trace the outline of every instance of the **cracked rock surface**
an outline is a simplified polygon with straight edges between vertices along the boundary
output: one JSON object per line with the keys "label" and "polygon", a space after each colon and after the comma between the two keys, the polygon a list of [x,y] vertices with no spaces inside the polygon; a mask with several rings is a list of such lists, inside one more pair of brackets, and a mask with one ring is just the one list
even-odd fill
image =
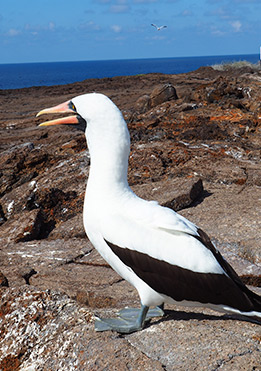
{"label": "cracked rock surface", "polygon": [[55,105],[80,94],[95,91],[108,95],[121,109],[129,127],[132,142],[129,166],[129,182],[134,191],[143,198],[152,199],[177,211],[205,230],[225,257],[250,288],[261,295],[261,103],[261,72],[245,69],[226,72],[216,71],[211,68],[202,68],[194,72],[178,75],[151,74],[138,76],[91,80],[63,86],[43,87],[0,91],[0,350],[0,371],[21,370],[215,370],[261,370],[261,325],[235,319],[207,309],[166,306],[166,317],[152,319],[144,330],[130,335],[119,335],[113,332],[95,333],[94,328],[94,317],[116,315],[117,311],[126,306],[139,306],[139,299],[135,290],[112,270],[93,248],[85,234],[82,221],[82,211],[86,182],[89,171],[89,158],[84,135],[69,127],[38,128],[40,120],[34,116],[43,108]]}

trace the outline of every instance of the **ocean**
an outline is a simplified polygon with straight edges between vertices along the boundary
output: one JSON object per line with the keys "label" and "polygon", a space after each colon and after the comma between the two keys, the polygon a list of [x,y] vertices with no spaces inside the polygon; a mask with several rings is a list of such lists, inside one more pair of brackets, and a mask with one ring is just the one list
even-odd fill
{"label": "ocean", "polygon": [[41,86],[62,85],[92,78],[97,78],[154,73],[176,74],[190,72],[202,66],[209,66],[226,62],[242,61],[243,60],[256,64],[259,60],[259,54],[252,54],[250,55],[238,55],[191,57],[163,58],[139,59],[91,61],[65,62],[32,63],[12,64],[0,64],[0,89],[9,89],[22,88],[34,86]]}

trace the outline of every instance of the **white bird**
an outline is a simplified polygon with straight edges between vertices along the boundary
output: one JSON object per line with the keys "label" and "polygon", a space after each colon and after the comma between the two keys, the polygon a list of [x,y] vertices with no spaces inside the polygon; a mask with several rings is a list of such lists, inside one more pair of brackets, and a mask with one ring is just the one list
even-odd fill
{"label": "white bird", "polygon": [[150,25],[154,27],[159,31],[163,29],[163,28],[167,28],[167,26],[163,25],[165,26],[158,26],[154,24],[152,24]]}
{"label": "white bird", "polygon": [[[121,112],[109,98],[101,94],[93,93],[79,96],[58,106],[41,111],[38,115],[56,112],[72,112],[76,115],[42,123],[41,126],[64,124],[73,124],[85,131],[91,161],[89,177],[85,196],[83,216],[85,230],[92,244],[115,271],[136,288],[141,299],[141,308],[138,312],[128,309],[121,311],[118,318],[96,319],[96,331],[114,330],[124,334],[142,329],[148,317],[165,314],[162,309],[164,302],[186,306],[202,306],[251,318],[261,323],[261,297],[249,290],[242,282],[231,266],[224,259],[205,233],[195,225],[169,208],[160,206],[157,202],[144,200],[135,195],[128,185],[127,176],[130,142],[128,129]],[[157,308],[148,310],[151,306]]]}

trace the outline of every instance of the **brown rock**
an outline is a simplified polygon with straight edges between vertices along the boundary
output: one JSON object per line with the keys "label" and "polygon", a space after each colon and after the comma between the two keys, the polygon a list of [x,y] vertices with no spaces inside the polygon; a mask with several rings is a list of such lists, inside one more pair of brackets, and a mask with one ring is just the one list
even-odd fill
{"label": "brown rock", "polygon": [[10,241],[20,242],[23,241],[30,241],[38,238],[39,237],[44,224],[44,220],[42,212],[38,208],[30,211],[25,211],[18,215],[13,219],[7,222],[2,226],[2,230],[5,237]]}
{"label": "brown rock", "polygon": [[30,282],[29,281],[32,276],[38,273],[32,268],[28,267],[27,267],[23,269],[20,273],[22,277],[25,281],[26,284],[30,285]]}
{"label": "brown rock", "polygon": [[248,168],[247,171],[247,180],[249,184],[256,185],[260,187],[261,185],[261,169],[259,168]]}
{"label": "brown rock", "polygon": [[167,101],[178,99],[177,95],[176,90],[172,85],[170,82],[169,84],[165,84],[154,89],[150,95],[151,103],[151,107],[154,107],[163,103]]}
{"label": "brown rock", "polygon": [[116,305],[116,300],[110,297],[106,296],[100,295],[94,292],[87,292],[82,290],[77,292],[76,297],[76,301],[81,304],[84,304],[92,308],[99,308],[112,307]]}
{"label": "brown rock", "polygon": [[30,194],[32,195],[27,199],[26,206],[27,209],[39,208],[43,209],[48,216],[49,220],[56,219],[61,219],[63,214],[62,210],[66,208],[76,199],[77,195],[76,191],[71,191],[65,192],[58,188],[48,188],[44,189],[38,190]]}
{"label": "brown rock", "polygon": [[79,238],[86,238],[86,235],[83,224],[83,217],[82,212],[74,217],[66,221],[61,221],[56,224],[54,229],[52,230],[48,236],[48,239],[51,240],[62,239],[66,240],[70,239],[74,237]]}
{"label": "brown rock", "polygon": [[200,179],[195,182],[194,181],[187,184],[185,186],[182,190],[177,196],[170,200],[163,203],[163,206],[168,207],[176,211],[178,211],[185,208],[190,206],[197,201],[198,201],[202,198],[204,189],[203,188],[203,184],[201,179]]}
{"label": "brown rock", "polygon": [[142,95],[137,101],[135,107],[135,111],[137,111],[139,113],[144,113],[150,109],[151,107],[151,98],[147,95]]}
{"label": "brown rock", "polygon": [[137,101],[135,105],[135,111],[141,114],[146,112],[152,108],[170,100],[178,99],[177,95],[176,90],[170,83],[156,87],[150,95],[144,95],[140,97]]}
{"label": "brown rock", "polygon": [[258,236],[254,238],[249,238],[245,240],[240,241],[239,250],[239,254],[244,258],[245,258],[251,262],[258,264],[260,264],[261,262],[261,248],[260,250],[261,242],[261,237]]}
{"label": "brown rock", "polygon": [[7,220],[4,213],[2,206],[0,204],[0,226]]}
{"label": "brown rock", "polygon": [[15,187],[28,182],[38,175],[44,163],[46,164],[48,162],[49,158],[47,153],[43,153],[34,148],[34,144],[32,142],[16,146],[16,148],[13,147],[5,151],[1,157],[0,163],[1,173],[0,191],[0,195],[4,195],[6,193],[11,191]]}
{"label": "brown rock", "polygon": [[0,272],[0,287],[7,287],[9,286],[8,281],[8,280],[2,272]]}
{"label": "brown rock", "polygon": [[188,207],[201,201],[205,194],[209,194],[204,190],[202,180],[197,177],[193,177],[193,178],[185,181],[185,182],[178,179],[174,179],[170,180],[160,181],[149,184],[137,185],[132,187],[136,194],[143,198],[150,200],[154,200],[166,207],[168,207],[176,211],[181,210]]}
{"label": "brown rock", "polygon": [[211,87],[207,88],[207,98],[209,102],[210,103],[217,102],[221,100],[225,97],[240,99],[244,98],[244,91],[242,87],[238,85],[237,81],[221,77],[219,80],[215,81],[215,83],[214,87]]}

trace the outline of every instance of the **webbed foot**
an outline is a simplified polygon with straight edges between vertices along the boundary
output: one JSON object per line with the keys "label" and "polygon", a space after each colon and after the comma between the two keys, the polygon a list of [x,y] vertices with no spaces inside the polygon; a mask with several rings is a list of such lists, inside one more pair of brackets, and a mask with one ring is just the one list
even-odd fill
{"label": "webbed foot", "polygon": [[145,322],[154,317],[160,317],[164,315],[163,306],[164,305],[149,309],[149,307],[141,305],[141,309],[135,308],[125,308],[120,311],[117,318],[102,318],[96,317],[95,326],[95,331],[106,331],[110,330],[120,332],[118,333],[123,333],[127,334],[138,331],[144,328]]}
{"label": "webbed foot", "polygon": [[137,322],[137,318],[132,320],[130,319],[126,320],[122,318],[100,318],[96,317],[95,326],[95,330],[98,331],[109,331],[107,330],[115,331],[119,333],[130,334],[130,333],[138,331],[142,329],[144,325]]}

